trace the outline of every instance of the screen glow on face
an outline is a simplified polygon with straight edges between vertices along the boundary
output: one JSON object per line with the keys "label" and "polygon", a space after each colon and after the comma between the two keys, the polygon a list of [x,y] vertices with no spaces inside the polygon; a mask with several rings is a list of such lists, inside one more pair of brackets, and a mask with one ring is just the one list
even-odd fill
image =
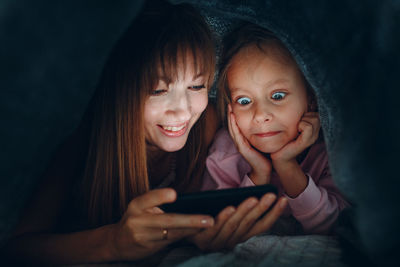
{"label": "screen glow on face", "polygon": [[208,102],[208,92],[206,82],[206,78],[202,74],[195,73],[192,62],[187,62],[186,70],[182,66],[178,66],[178,72],[177,79],[167,82],[166,79],[160,79],[157,85],[148,98],[145,103],[144,114],[145,132],[147,144],[161,150],[169,152],[180,150],[185,144],[191,129],[207,106]]}

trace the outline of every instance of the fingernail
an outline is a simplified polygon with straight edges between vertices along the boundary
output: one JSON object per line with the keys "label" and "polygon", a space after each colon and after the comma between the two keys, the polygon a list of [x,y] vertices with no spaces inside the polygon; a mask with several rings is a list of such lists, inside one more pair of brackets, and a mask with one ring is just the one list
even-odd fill
{"label": "fingernail", "polygon": [[229,207],[227,210],[227,214],[229,215],[234,213],[235,212],[235,208],[233,207]]}
{"label": "fingernail", "polygon": [[176,195],[176,192],[173,190],[168,190],[166,196],[168,199],[174,199]]}
{"label": "fingernail", "polygon": [[275,198],[275,196],[273,195],[267,195],[263,200],[263,202],[264,204],[269,206],[274,202]]}
{"label": "fingernail", "polygon": [[252,199],[248,201],[247,206],[249,208],[253,208],[258,202],[256,199]]}
{"label": "fingernail", "polygon": [[215,221],[211,218],[205,218],[201,220],[201,224],[208,226],[209,226],[213,225],[213,221]]}

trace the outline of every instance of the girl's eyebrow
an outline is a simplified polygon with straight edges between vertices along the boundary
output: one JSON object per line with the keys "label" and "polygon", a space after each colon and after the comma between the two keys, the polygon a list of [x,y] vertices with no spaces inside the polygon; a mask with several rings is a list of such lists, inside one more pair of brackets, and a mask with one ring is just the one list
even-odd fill
{"label": "girl's eyebrow", "polygon": [[276,84],[288,82],[288,79],[284,78],[280,78],[280,79],[273,80],[265,84],[266,87],[269,87]]}
{"label": "girl's eyebrow", "polygon": [[[268,82],[264,85],[262,86],[266,87],[270,87],[276,84],[284,83],[289,81],[289,80],[285,78],[282,78],[274,80]],[[236,91],[245,90],[247,89],[239,87],[235,87],[233,88],[229,88],[229,89],[231,93],[235,93]]]}

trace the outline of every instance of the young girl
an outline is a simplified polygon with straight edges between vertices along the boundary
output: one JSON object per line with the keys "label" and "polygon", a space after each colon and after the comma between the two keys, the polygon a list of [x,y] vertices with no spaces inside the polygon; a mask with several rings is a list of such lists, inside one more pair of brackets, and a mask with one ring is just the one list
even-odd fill
{"label": "young girl", "polygon": [[219,101],[222,115],[226,114],[225,106],[227,109],[227,124],[229,131],[222,129],[217,134],[206,161],[207,169],[202,189],[214,189],[269,184],[277,186],[281,194],[288,198],[289,207],[285,214],[292,214],[302,226],[305,233],[327,233],[337,218],[340,211],[348,205],[334,184],[328,166],[328,159],[320,129],[320,123],[314,95],[290,53],[280,41],[268,31],[252,24],[246,24],[227,36],[223,53],[219,84]]}
{"label": "young girl", "polygon": [[[249,211],[245,203],[235,213],[230,206],[220,213],[216,219],[203,215],[165,214],[158,206],[176,200],[176,191],[193,191],[200,185],[208,146],[217,127],[217,123],[210,108],[203,113],[208,104],[208,90],[213,80],[215,62],[212,37],[207,26],[196,10],[186,5],[171,5],[157,0],[157,6],[146,6],[116,45],[106,64],[93,99],[77,132],[61,147],[44,177],[43,183],[30,203],[19,224],[6,246],[7,255],[15,260],[53,264],[68,264],[135,260],[144,258],[155,253],[173,242],[187,237],[200,247],[210,244],[216,249],[224,247],[232,227],[236,222],[260,216]],[[281,215],[283,207],[273,208],[255,227],[246,227],[244,239],[265,230]],[[260,214],[270,207],[258,205]]]}

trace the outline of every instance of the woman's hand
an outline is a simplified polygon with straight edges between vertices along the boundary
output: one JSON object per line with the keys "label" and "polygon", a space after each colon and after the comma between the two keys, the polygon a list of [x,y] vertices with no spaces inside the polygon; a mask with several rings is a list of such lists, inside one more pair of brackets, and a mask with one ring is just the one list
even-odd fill
{"label": "woman's hand", "polygon": [[300,154],[308,147],[315,143],[318,138],[320,127],[320,121],[319,116],[317,112],[306,112],[303,116],[298,126],[299,135],[296,139],[286,145],[281,149],[275,153],[271,153],[271,158],[275,166],[275,162],[288,162],[295,159]]}
{"label": "woman's hand", "polygon": [[242,202],[236,209],[230,206],[221,211],[217,216],[215,225],[196,234],[188,239],[201,249],[208,251],[217,251],[226,248],[231,249],[237,244],[245,241],[251,237],[267,231],[269,230],[285,209],[287,201],[284,197],[278,200],[269,212],[260,218],[273,204],[276,199],[275,194],[267,193],[259,200],[254,198],[250,198]]}
{"label": "woman's hand", "polygon": [[255,185],[269,184],[270,179],[272,168],[271,162],[267,158],[257,151],[251,146],[249,142],[243,135],[237,125],[234,113],[233,114],[231,106],[229,103],[228,108],[228,126],[229,132],[237,148],[240,153],[247,161],[252,167],[252,172],[248,175]]}
{"label": "woman's hand", "polygon": [[112,243],[111,252],[115,260],[134,260],[143,258],[154,253],[169,244],[183,238],[196,233],[204,228],[211,227],[214,222],[213,217],[202,215],[193,215],[171,214],[164,213],[158,206],[167,203],[175,201],[176,197],[176,192],[172,189],[166,188],[150,191],[132,200],[127,209],[120,222],[114,225],[111,232]]}

